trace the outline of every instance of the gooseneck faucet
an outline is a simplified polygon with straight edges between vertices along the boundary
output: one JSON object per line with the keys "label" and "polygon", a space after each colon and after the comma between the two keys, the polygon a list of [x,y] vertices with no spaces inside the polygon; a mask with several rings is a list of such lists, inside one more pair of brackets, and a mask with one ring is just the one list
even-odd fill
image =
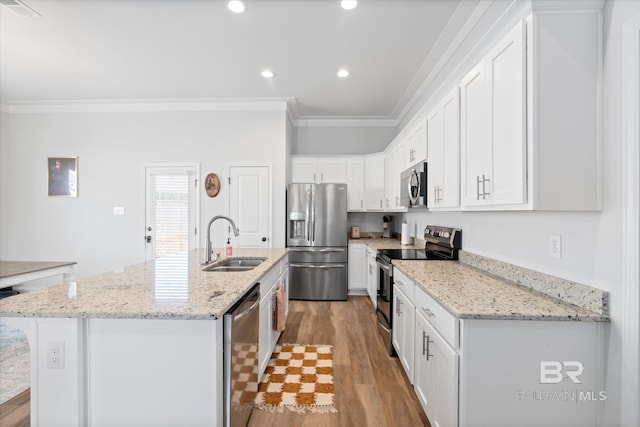
{"label": "gooseneck faucet", "polygon": [[234,236],[239,236],[239,231],[235,224],[233,220],[228,217],[221,215],[217,215],[212,218],[209,222],[207,227],[206,246],[206,256],[205,261],[203,265],[209,264],[211,261],[212,242],[211,241],[211,227],[214,222],[219,219],[223,219],[229,222],[233,230]]}

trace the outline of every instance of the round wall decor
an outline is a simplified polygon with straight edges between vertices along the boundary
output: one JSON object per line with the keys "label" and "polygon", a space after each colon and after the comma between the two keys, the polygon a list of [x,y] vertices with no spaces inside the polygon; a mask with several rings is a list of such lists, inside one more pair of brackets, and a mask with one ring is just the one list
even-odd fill
{"label": "round wall decor", "polygon": [[206,192],[209,197],[216,197],[220,190],[220,181],[218,177],[215,173],[210,173],[206,176],[205,183],[205,188]]}

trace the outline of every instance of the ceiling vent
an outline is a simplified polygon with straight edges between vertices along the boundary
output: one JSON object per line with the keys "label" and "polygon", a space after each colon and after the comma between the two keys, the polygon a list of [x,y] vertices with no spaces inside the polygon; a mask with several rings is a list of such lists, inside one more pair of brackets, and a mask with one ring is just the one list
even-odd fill
{"label": "ceiling vent", "polygon": [[34,10],[29,7],[19,0],[0,0],[0,5],[4,6],[20,17],[30,17],[28,18],[40,17],[41,15]]}

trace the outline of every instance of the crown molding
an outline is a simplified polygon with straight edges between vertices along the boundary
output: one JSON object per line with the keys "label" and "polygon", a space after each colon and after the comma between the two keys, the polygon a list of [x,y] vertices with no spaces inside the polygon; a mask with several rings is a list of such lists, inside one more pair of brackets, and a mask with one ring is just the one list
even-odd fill
{"label": "crown molding", "polygon": [[396,119],[389,118],[371,117],[308,117],[300,118],[292,122],[295,127],[396,127],[400,121]]}
{"label": "crown molding", "polygon": [[208,111],[287,111],[290,103],[296,100],[292,98],[217,98],[213,99],[149,99],[95,100],[88,100],[76,101],[72,100],[0,102],[0,111],[11,114],[79,113],[144,112]]}

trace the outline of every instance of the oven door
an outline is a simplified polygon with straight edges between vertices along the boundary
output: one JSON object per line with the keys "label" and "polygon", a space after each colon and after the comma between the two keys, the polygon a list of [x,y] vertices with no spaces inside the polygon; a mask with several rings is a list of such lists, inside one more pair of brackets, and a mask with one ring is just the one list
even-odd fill
{"label": "oven door", "polygon": [[376,261],[378,269],[379,281],[379,287],[377,297],[376,319],[378,329],[384,341],[385,345],[390,355],[394,355],[394,349],[392,343],[392,318],[391,313],[392,309],[391,304],[393,297],[392,265],[384,260],[377,258]]}

